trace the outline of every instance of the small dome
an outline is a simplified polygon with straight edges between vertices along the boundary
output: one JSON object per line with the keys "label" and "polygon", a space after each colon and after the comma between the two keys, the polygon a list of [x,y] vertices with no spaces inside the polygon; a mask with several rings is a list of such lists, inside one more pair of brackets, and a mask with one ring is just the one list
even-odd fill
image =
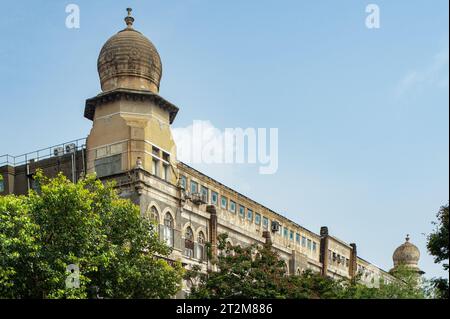
{"label": "small dome", "polygon": [[128,15],[125,19],[127,27],[113,36],[105,43],[100,52],[97,64],[101,85],[102,91],[110,91],[118,88],[150,91],[158,94],[162,71],[162,66],[160,57],[154,45],[143,35],[138,31],[133,28],[134,19],[131,15],[131,9],[127,8]]}
{"label": "small dome", "polygon": [[409,235],[407,235],[405,243],[399,246],[394,252],[393,256],[394,268],[400,265],[403,265],[411,268],[418,269],[418,264],[420,257],[420,252],[418,248],[414,244],[410,243]]}

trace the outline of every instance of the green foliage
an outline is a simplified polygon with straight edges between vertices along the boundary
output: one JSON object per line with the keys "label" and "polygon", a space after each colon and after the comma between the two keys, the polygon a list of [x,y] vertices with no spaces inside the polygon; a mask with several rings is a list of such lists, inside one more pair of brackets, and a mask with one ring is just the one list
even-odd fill
{"label": "green foliage", "polygon": [[[449,256],[449,208],[448,203],[446,206],[442,206],[437,214],[438,221],[433,223],[436,227],[435,231],[428,235],[427,248],[430,254],[434,257],[435,263],[443,263],[444,270],[449,271],[449,262],[448,264]],[[441,298],[448,299],[449,293],[449,284],[448,279],[444,278],[436,278],[432,280],[435,289],[437,290],[436,295],[437,298]]]}
{"label": "green foliage", "polygon": [[[40,185],[39,192],[31,191],[28,196],[5,196],[0,198],[0,298],[86,298],[98,295],[108,298],[166,298],[175,294],[179,289],[183,270],[180,264],[171,265],[154,255],[167,256],[171,250],[158,239],[155,225],[140,216],[139,208],[128,200],[120,199],[114,190],[112,184],[105,185],[92,175],[74,184],[61,174],[54,179],[47,179],[39,171],[35,179]],[[80,270],[80,288],[66,288],[66,278],[70,273],[65,270],[69,264],[76,264]]]}
{"label": "green foliage", "polygon": [[414,270],[400,265],[393,274],[395,276],[396,280],[387,284],[381,278],[377,287],[368,287],[365,285],[357,278],[353,280],[344,282],[341,298],[360,299],[422,299],[426,297],[426,293],[423,278]]}
{"label": "green foliage", "polygon": [[445,261],[448,262],[443,264],[444,269],[447,270],[449,269],[448,259],[449,261],[449,207],[447,203],[447,206],[442,206],[437,215],[438,222],[433,223],[436,225],[436,230],[428,236],[427,248],[431,255],[435,256],[435,262],[438,263]]}
{"label": "green foliage", "polygon": [[308,270],[299,275],[292,275],[284,279],[284,293],[286,298],[293,299],[336,299],[342,296],[343,287],[340,281],[329,278]]}
{"label": "green foliage", "polygon": [[226,238],[226,234],[221,234],[218,238],[218,247],[219,253],[215,265],[218,270],[204,274],[200,273],[197,269],[193,269],[186,274],[186,278],[200,283],[193,287],[190,297],[206,299],[215,298],[279,298],[283,297],[282,282],[285,275],[285,265],[271,249],[270,246],[259,247],[255,245],[244,247],[227,245]]}
{"label": "green foliage", "polygon": [[300,274],[287,276],[285,272],[285,264],[273,250],[270,245],[259,246],[253,245],[243,248],[239,246],[226,246],[227,234],[221,234],[218,238],[218,245],[219,253],[215,262],[216,271],[201,273],[199,268],[195,267],[186,273],[185,278],[193,282],[194,286],[189,297],[196,299],[237,298],[268,298],[311,299],[366,299],[425,298],[425,293],[417,273],[409,269],[400,267],[396,273],[397,281],[385,285],[381,280],[378,288],[370,288],[361,283],[358,277],[351,280],[336,280],[308,270]]}

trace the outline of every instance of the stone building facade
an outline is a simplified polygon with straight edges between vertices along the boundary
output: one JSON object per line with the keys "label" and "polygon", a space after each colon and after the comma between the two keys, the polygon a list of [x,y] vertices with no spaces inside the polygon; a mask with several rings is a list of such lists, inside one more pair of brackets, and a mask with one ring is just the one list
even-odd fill
{"label": "stone building facade", "polygon": [[173,248],[170,260],[179,260],[187,267],[196,264],[206,271],[211,266],[206,258],[205,243],[210,241],[214,252],[218,233],[228,233],[231,244],[247,245],[271,240],[274,248],[286,262],[287,273],[295,274],[308,269],[336,278],[351,278],[361,273],[361,280],[368,285],[378,285],[380,279],[387,281],[395,280],[390,274],[358,256],[356,243],[349,244],[331,235],[327,227],[322,227],[318,233],[308,229],[200,172],[176,159],[176,147],[170,128],[178,111],[177,107],[159,95],[159,85],[162,73],[161,59],[153,44],[133,27],[134,18],[129,13],[125,20],[127,27],[106,41],[98,59],[98,69],[102,90],[100,94],[86,101],[84,116],[93,122],[92,128],[87,138],[16,157],[6,155],[0,157],[0,173],[3,177],[0,186],[0,194],[26,194],[29,189],[34,187],[33,175],[37,168],[42,168],[47,176],[54,176],[61,171],[75,181],[83,175],[95,172],[101,180],[116,180],[119,194],[139,205],[143,217],[158,220],[160,238]]}

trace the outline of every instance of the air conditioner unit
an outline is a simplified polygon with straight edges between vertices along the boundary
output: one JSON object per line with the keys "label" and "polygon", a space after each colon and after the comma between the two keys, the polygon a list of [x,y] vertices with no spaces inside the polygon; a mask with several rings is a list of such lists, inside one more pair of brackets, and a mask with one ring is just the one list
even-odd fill
{"label": "air conditioner unit", "polygon": [[75,152],[76,148],[76,144],[75,143],[71,143],[66,145],[65,146],[65,152],[67,153],[71,153]]}
{"label": "air conditioner unit", "polygon": [[64,154],[64,148],[62,147],[57,147],[53,149],[53,152],[54,156],[60,156]]}
{"label": "air conditioner unit", "polygon": [[191,194],[187,191],[188,190],[182,189],[182,196],[184,200],[191,200]]}
{"label": "air conditioner unit", "polygon": [[194,193],[193,195],[192,193],[191,199],[193,203],[198,205],[201,204],[205,204],[206,202],[206,196],[203,194],[198,193]]}
{"label": "air conditioner unit", "polygon": [[271,229],[273,233],[274,231],[274,233],[279,231],[280,227],[280,224],[276,221],[272,221],[271,224]]}

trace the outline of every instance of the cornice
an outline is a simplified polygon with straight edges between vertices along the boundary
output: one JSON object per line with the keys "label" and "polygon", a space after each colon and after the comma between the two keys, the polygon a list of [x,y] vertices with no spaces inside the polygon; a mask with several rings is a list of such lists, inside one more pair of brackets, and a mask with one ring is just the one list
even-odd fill
{"label": "cornice", "polygon": [[176,116],[178,111],[178,107],[164,99],[164,98],[157,94],[149,91],[144,91],[125,89],[115,89],[115,90],[104,92],[92,98],[86,100],[84,115],[87,119],[93,120],[95,112],[96,107],[103,104],[124,99],[126,100],[139,101],[145,102],[146,101],[150,101],[154,103],[169,113],[170,124],[172,124]]}

